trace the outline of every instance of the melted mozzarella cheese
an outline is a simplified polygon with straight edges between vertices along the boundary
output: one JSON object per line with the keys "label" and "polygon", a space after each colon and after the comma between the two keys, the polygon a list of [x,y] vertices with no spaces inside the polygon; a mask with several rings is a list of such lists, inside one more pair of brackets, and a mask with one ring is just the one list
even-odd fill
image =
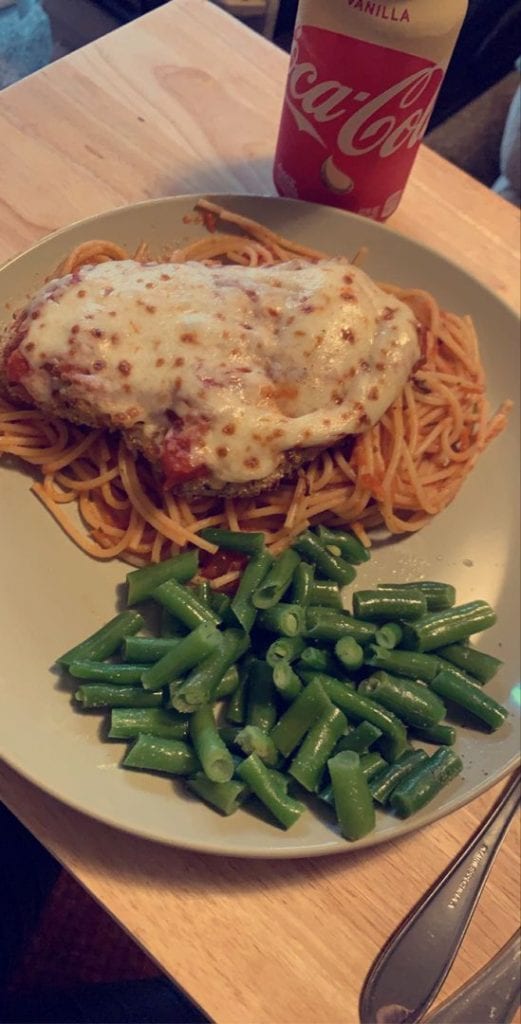
{"label": "melted mozzarella cheese", "polygon": [[264,478],[276,469],[282,452],[292,448],[328,445],[349,434],[362,432],[377,421],[401,391],[420,353],[416,326],[410,308],[378,287],[366,274],[343,259],[325,259],[313,264],[296,260],[272,267],[208,266],[199,263],[142,265],[132,261],[108,262],[48,283],[34,298],[27,310],[26,333],[18,349],[30,367],[22,383],[38,405],[60,400],[83,411],[86,422],[105,422],[114,427],[141,425],[145,439],[162,438],[174,418],[204,424],[193,458],[206,464],[215,479],[232,483]]}

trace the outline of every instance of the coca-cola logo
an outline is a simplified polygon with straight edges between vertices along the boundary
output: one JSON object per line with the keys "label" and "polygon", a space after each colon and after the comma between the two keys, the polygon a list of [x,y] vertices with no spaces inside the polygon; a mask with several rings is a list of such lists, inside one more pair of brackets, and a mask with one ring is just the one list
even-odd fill
{"label": "coca-cola logo", "polygon": [[434,64],[427,64],[375,95],[335,79],[321,78],[317,66],[308,59],[301,59],[299,44],[301,30],[297,28],[291,57],[286,100],[299,130],[307,133],[326,149],[327,144],[317,126],[341,120],[336,141],[340,153],[349,156],[359,156],[373,152],[384,158],[391,156],[403,147],[411,149],[418,144],[426,130],[443,76],[443,68]]}

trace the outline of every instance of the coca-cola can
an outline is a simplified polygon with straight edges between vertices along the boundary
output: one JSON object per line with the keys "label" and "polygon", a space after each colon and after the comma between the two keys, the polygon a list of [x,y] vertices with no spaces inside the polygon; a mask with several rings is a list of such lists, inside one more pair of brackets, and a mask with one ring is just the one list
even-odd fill
{"label": "coca-cola can", "polygon": [[337,206],[380,221],[386,220],[397,208],[432,111],[467,8],[467,0],[397,0],[395,4],[353,0],[300,0],[274,164],[274,182],[279,194]]}

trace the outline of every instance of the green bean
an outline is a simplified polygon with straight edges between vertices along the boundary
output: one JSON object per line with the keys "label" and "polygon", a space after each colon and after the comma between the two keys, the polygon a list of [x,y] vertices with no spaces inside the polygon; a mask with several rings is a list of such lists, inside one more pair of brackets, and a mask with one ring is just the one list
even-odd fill
{"label": "green bean", "polygon": [[227,816],[233,814],[241,805],[249,794],[249,788],[244,782],[233,779],[226,782],[212,782],[203,773],[199,772],[185,781],[188,789],[205,802]]}
{"label": "green bean", "polygon": [[321,544],[327,548],[333,548],[333,554],[340,554],[350,563],[354,565],[360,564],[369,560],[370,556],[369,552],[353,534],[341,531],[329,529],[327,527],[320,525],[317,530],[318,538]]}
{"label": "green bean", "polygon": [[335,643],[335,654],[338,659],[347,670],[355,670],[361,667],[364,661],[364,651],[360,644],[351,636],[344,636]]}
{"label": "green bean", "polygon": [[375,826],[375,813],[368,783],[362,772],[359,755],[352,751],[343,751],[329,760],[328,765],[332,784],[336,816],[339,823],[342,836],[347,839],[353,841],[361,838],[373,830]]}
{"label": "green bean", "polygon": [[416,620],[427,613],[427,605],[425,597],[419,590],[408,590],[396,588],[383,590],[362,590],[353,592],[353,611],[355,616],[369,621],[378,621],[391,619],[410,620]]}
{"label": "green bean", "polygon": [[[220,617],[222,621],[227,623],[230,616],[231,599],[227,594],[214,590],[210,588],[209,604],[213,611]],[[236,625],[236,619],[234,617],[230,620],[230,624]]]}
{"label": "green bean", "polygon": [[126,636],[136,633],[144,624],[143,618],[139,613],[132,611],[126,611],[119,614],[82,642],[69,650],[57,659],[58,664],[67,667],[73,662],[81,660],[91,660],[102,661],[114,653]]}
{"label": "green bean", "polygon": [[211,543],[216,544],[219,548],[251,555],[256,554],[263,550],[265,546],[265,536],[263,532],[236,531],[232,531],[214,527],[209,527],[200,531],[199,535]]}
{"label": "green bean", "polygon": [[323,672],[327,674],[339,677],[343,677],[344,673],[342,667],[330,651],[324,648],[308,646],[304,648],[297,664],[297,671],[303,670]]}
{"label": "green bean", "polygon": [[388,650],[393,649],[399,645],[402,637],[402,628],[397,622],[388,622],[379,627],[376,632],[375,637],[376,644]]}
{"label": "green bean", "polygon": [[437,649],[436,654],[461,669],[468,672],[482,684],[488,683],[496,674],[503,663],[500,659],[462,643],[448,645]]}
{"label": "green bean", "polygon": [[376,631],[376,624],[358,620],[346,612],[342,613],[333,609],[314,606],[308,608],[306,612],[306,636],[312,639],[331,641],[337,641],[344,636],[351,636],[363,645],[374,638]]}
{"label": "green bean", "polygon": [[258,609],[268,609],[278,604],[290,586],[294,572],[300,561],[299,555],[290,548],[285,551],[278,557],[265,577],[252,594],[252,604]]}
{"label": "green bean", "polygon": [[442,747],[424,762],[420,763],[393,791],[390,798],[391,806],[401,818],[408,817],[422,808],[439,793],[441,789],[460,773],[463,767],[461,759],[450,748]]}
{"label": "green bean", "polygon": [[157,689],[175,679],[197,664],[218,647],[221,641],[221,635],[212,623],[206,621],[197,626],[194,630],[181,640],[157,662],[144,670],[141,679],[143,687],[148,690]]}
{"label": "green bean", "polygon": [[438,745],[442,745],[451,746],[455,744],[456,740],[456,731],[454,727],[443,723],[438,723],[427,728],[414,730],[414,735],[418,740]]}
{"label": "green bean", "polygon": [[192,550],[156,564],[151,564],[128,573],[126,579],[128,587],[128,593],[127,604],[132,605],[152,596],[157,587],[169,580],[173,579],[180,583],[185,583],[195,575],[198,567],[198,550]]}
{"label": "green bean", "polygon": [[[370,752],[360,756],[360,768],[365,779],[369,782],[387,767],[387,764],[383,757],[377,752]],[[334,807],[334,801],[333,788],[330,782],[318,795],[320,799]],[[335,757],[339,750],[339,743],[335,751]]]}
{"label": "green bean", "polygon": [[305,646],[305,641],[300,636],[294,637],[280,637],[271,643],[266,653],[266,661],[272,668],[281,662],[292,662],[300,655]]}
{"label": "green bean", "polygon": [[217,625],[221,619],[204,603],[197,597],[195,593],[172,579],[159,586],[153,593],[153,599],[165,606],[174,615],[191,631],[204,622],[209,622]]}
{"label": "green bean", "polygon": [[272,669],[263,661],[254,658],[250,665],[248,676],[248,693],[246,721],[248,725],[254,725],[267,733],[277,721],[277,710],[275,701],[276,691],[274,686]]}
{"label": "green bean", "polygon": [[342,586],[351,583],[356,576],[356,572],[351,564],[339,557],[334,556],[318,541],[316,536],[309,531],[305,531],[293,542],[293,546],[299,553],[314,564],[328,579],[333,580]]}
{"label": "green bean", "polygon": [[389,650],[378,645],[369,645],[369,656],[366,655],[366,664],[372,667],[410,678],[431,682],[440,669],[440,659],[434,654],[426,654],[413,651]]}
{"label": "green bean", "polygon": [[442,670],[430,684],[433,691],[440,696],[462,707],[487,724],[492,731],[497,730],[504,722],[509,715],[506,709],[476,685],[457,677],[453,672]]}
{"label": "green bean", "polygon": [[221,700],[234,694],[239,685],[239,671],[237,665],[231,665],[225,672],[218,683],[214,693],[214,700]]}
{"label": "green bean", "polygon": [[422,581],[406,583],[392,583],[378,584],[378,590],[396,589],[411,590],[419,590],[424,594],[427,604],[428,611],[435,611],[447,609],[451,607],[455,604],[456,596],[455,588],[450,584],[434,581]]}
{"label": "green bean", "polygon": [[322,713],[330,708],[331,703],[319,682],[312,682],[301,692],[280,718],[271,731],[272,738],[279,751],[285,756],[289,756],[302,739],[309,729]]}
{"label": "green bean", "polygon": [[306,669],[301,669],[299,672],[300,677],[306,684],[317,683],[326,686],[330,683],[333,684],[338,683],[342,687],[354,692],[355,688],[354,683],[345,676],[341,679],[327,675],[329,674]]}
{"label": "green bean", "polygon": [[244,653],[249,645],[249,635],[238,629],[229,629],[219,634],[218,644],[203,659],[196,663],[187,677],[174,691],[172,695],[172,704],[178,711],[187,713],[194,710],[197,706],[209,703],[216,699],[216,692],[226,672]]}
{"label": "green bean", "polygon": [[325,580],[318,580],[313,583],[310,593],[309,600],[310,605],[318,605],[343,610],[343,606],[341,593],[337,583]]}
{"label": "green bean", "polygon": [[110,739],[131,739],[136,737],[141,733],[167,738],[182,739],[188,734],[188,718],[179,716],[160,708],[113,708],[111,715],[111,726],[108,734]]}
{"label": "green bean", "polygon": [[124,638],[123,647],[123,658],[128,662],[143,664],[151,664],[159,660],[179,643],[180,637],[166,638],[133,636]]}
{"label": "green bean", "polygon": [[446,708],[442,701],[425,685],[414,680],[393,676],[383,671],[378,671],[361,683],[358,692],[372,699],[394,713],[404,722],[408,725],[420,728],[425,728],[438,723],[446,716]]}
{"label": "green bean", "polygon": [[487,602],[478,600],[442,611],[428,613],[415,621],[407,624],[404,630],[403,645],[408,648],[421,652],[428,651],[462,640],[473,634],[489,628],[496,622],[496,614]]}
{"label": "green bean", "polygon": [[140,683],[143,670],[143,665],[117,664],[106,662],[82,661],[74,661],[68,667],[69,673],[75,678],[115,684],[128,685]]}
{"label": "green bean", "polygon": [[395,714],[365,696],[359,692],[355,692],[342,682],[324,677],[322,684],[322,689],[330,700],[339,707],[347,716],[348,720],[353,719],[358,722],[367,721],[381,730],[385,737],[389,737],[390,743],[390,758],[396,760],[407,747],[407,736],[405,726]]}
{"label": "green bean", "polygon": [[157,707],[163,703],[163,696],[162,691],[156,692],[145,692],[141,686],[128,686],[93,683],[79,686],[74,695],[75,700],[82,705],[83,710],[111,707],[135,708],[146,707]]}
{"label": "green bean", "polygon": [[311,590],[314,580],[314,567],[306,563],[301,561],[297,566],[294,573],[291,590],[291,602],[303,606],[309,603]]}
{"label": "green bean", "polygon": [[290,797],[285,790],[287,783],[283,782],[279,773],[269,769],[256,754],[252,753],[249,757],[241,762],[237,768],[237,775],[246,783],[261,802],[268,808],[279,823],[286,829],[290,827],[298,820],[305,809],[304,804]]}
{"label": "green bean", "polygon": [[273,682],[277,690],[286,701],[292,701],[297,697],[302,688],[302,683],[299,677],[288,662],[279,661],[273,668]]}
{"label": "green bean", "polygon": [[254,624],[257,612],[252,602],[252,595],[273,564],[273,556],[267,551],[262,551],[252,557],[244,570],[240,579],[238,588],[232,600],[231,610],[238,622],[246,632],[250,632]]}
{"label": "green bean", "polygon": [[239,667],[239,682],[237,687],[232,694],[226,710],[226,716],[227,720],[240,725],[244,722],[246,717],[247,695],[247,677],[249,669],[248,663],[244,660]]}
{"label": "green bean", "polygon": [[190,734],[193,745],[205,775],[213,782],[227,782],[232,778],[234,771],[234,765],[231,754],[219,735],[215,721],[213,709],[210,705],[204,705],[196,709],[190,720]]}
{"label": "green bean", "polygon": [[371,779],[369,787],[373,800],[382,805],[387,804],[392,792],[401,781],[414,771],[417,766],[427,760],[427,755],[423,749],[407,751],[392,765],[387,765]]}
{"label": "green bean", "polygon": [[305,609],[298,605],[281,602],[273,607],[263,610],[258,616],[258,624],[268,631],[277,633],[284,636],[293,637],[303,635],[306,625],[306,618]]}
{"label": "green bean", "polygon": [[121,763],[123,767],[151,771],[156,771],[176,775],[189,775],[198,770],[200,766],[197,758],[192,749],[184,741],[145,734],[140,734]]}
{"label": "green bean", "polygon": [[186,634],[186,627],[174,617],[170,611],[165,607],[161,605],[160,612],[160,624],[159,628],[160,638],[165,639],[178,639]]}
{"label": "green bean", "polygon": [[352,750],[357,753],[362,754],[366,752],[382,735],[382,730],[367,721],[363,721],[347,735],[340,739],[335,749],[335,753],[345,750]]}
{"label": "green bean", "polygon": [[251,725],[247,725],[236,734],[235,742],[247,757],[254,752],[266,765],[272,767],[277,765],[279,754],[272,738],[264,731],[257,726]]}
{"label": "green bean", "polygon": [[203,604],[208,605],[211,599],[211,589],[208,580],[204,579],[191,588],[190,592],[196,596]]}
{"label": "green bean", "polygon": [[347,726],[347,721],[342,711],[333,705],[324,712],[311,727],[294,757],[288,770],[291,775],[306,789],[310,792],[316,792],[327,761]]}

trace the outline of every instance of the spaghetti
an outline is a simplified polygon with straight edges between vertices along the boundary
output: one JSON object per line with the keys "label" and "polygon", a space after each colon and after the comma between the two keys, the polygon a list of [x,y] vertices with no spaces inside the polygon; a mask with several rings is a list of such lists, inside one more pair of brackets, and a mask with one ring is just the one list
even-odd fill
{"label": "spaghetti", "polygon": [[[349,524],[366,545],[370,543],[367,531],[382,524],[392,533],[416,532],[452,501],[484,448],[503,430],[511,403],[506,401],[491,418],[485,392],[485,376],[471,319],[442,311],[430,293],[382,285],[413,309],[423,335],[423,358],[400,395],[374,427],[315,457],[296,477],[257,497],[225,499],[210,496],[188,500],[161,490],[146,460],[132,454],[114,434],[74,425],[31,408],[19,408],[0,398],[0,450],[40,469],[42,477],[31,488],[73,541],[90,555],[104,560],[119,556],[136,566],[159,561],[191,543],[212,554],[216,548],[198,535],[205,526],[223,526],[230,529],[263,529],[271,552],[281,552],[300,531],[319,521],[335,527]],[[197,206],[209,231],[208,236],[168,254],[169,261],[203,260],[263,266],[294,258],[317,259],[323,254],[279,236],[262,225],[202,200]],[[126,250],[112,242],[93,240],[74,248],[57,270],[59,277],[84,265],[129,258]],[[233,582],[239,573],[231,571],[215,579],[214,586]],[[218,220],[230,224],[237,233],[216,233]],[[140,260],[149,258],[145,244],[131,257]]]}

